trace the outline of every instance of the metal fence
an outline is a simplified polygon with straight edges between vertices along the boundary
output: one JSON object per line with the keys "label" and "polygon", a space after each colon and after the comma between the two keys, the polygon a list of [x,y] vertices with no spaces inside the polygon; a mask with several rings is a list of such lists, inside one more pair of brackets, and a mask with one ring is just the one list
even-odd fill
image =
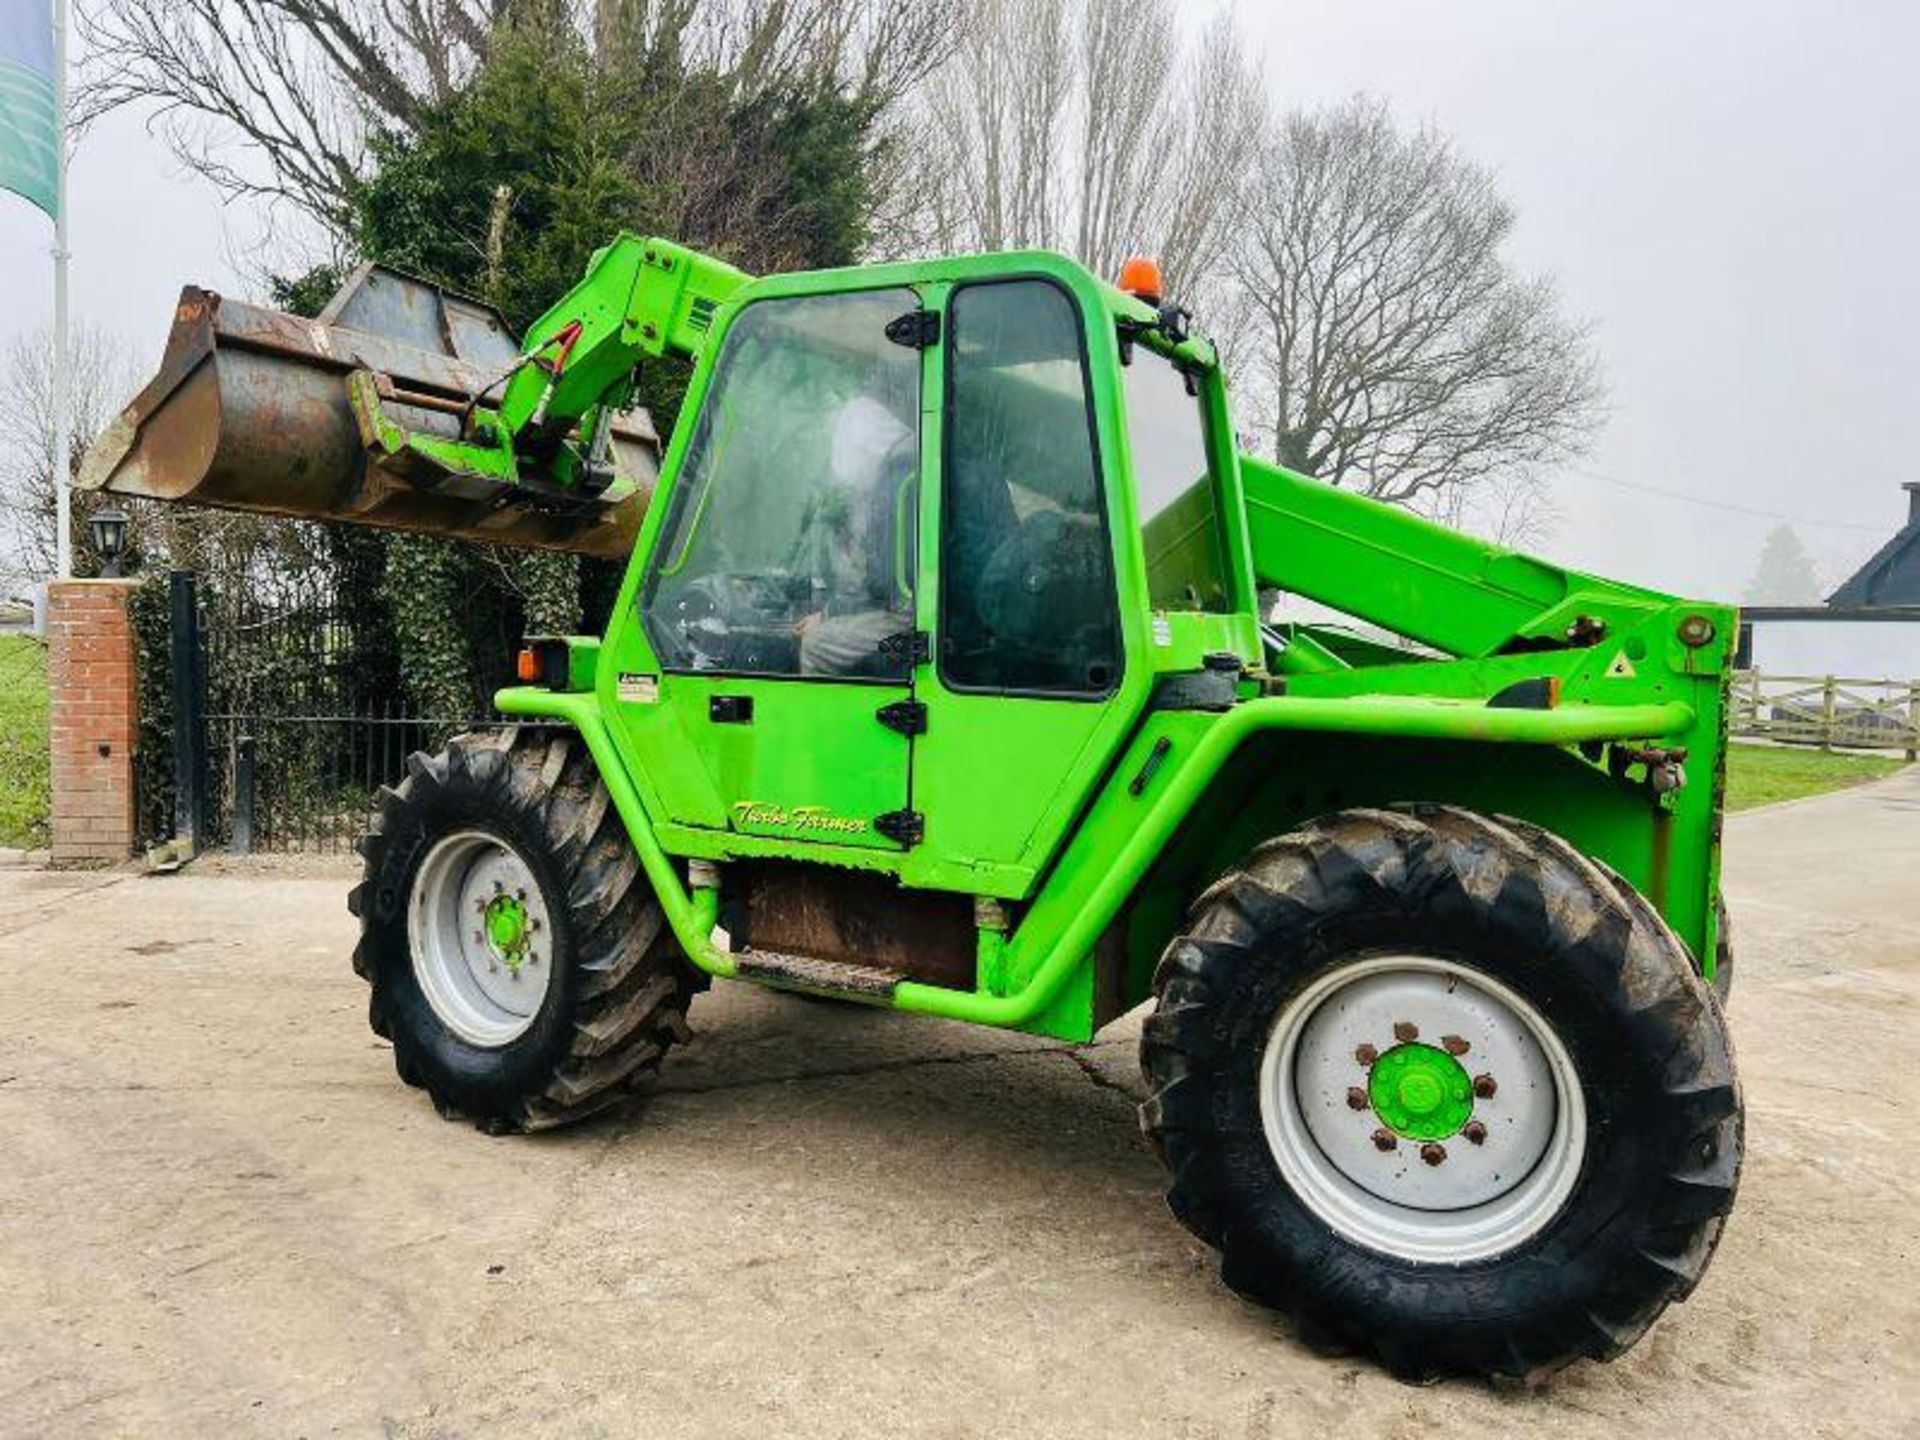
{"label": "metal fence", "polygon": [[396,686],[381,694],[375,678],[360,672],[355,620],[326,603],[266,605],[244,597],[209,597],[202,610],[205,652],[203,848],[222,845],[234,851],[349,853],[365,826],[370,798],[378,786],[398,780],[406,755],[461,725],[458,719],[414,714]]}
{"label": "metal fence", "polygon": [[166,757],[166,803],[153,806],[153,826],[201,851],[349,854],[366,825],[373,795],[381,785],[399,782],[409,752],[435,746],[457,730],[497,721],[495,715],[426,715],[409,702],[394,671],[390,649],[368,647],[368,617],[350,614],[329,597],[314,594],[238,595],[211,593],[179,573],[173,577],[168,616],[170,755]]}
{"label": "metal fence", "polygon": [[399,780],[407,753],[430,746],[438,735],[461,727],[456,723],[428,721],[406,715],[398,704],[350,714],[212,714],[207,717],[209,746],[207,845],[224,845],[234,853],[270,852],[349,853],[366,827],[371,800],[378,787]]}
{"label": "metal fence", "polygon": [[1849,748],[1900,749],[1910,761],[1920,755],[1920,680],[1862,679],[1832,676],[1770,675],[1755,669],[1734,674],[1729,718],[1731,733],[1785,743],[1814,745],[1824,749]]}

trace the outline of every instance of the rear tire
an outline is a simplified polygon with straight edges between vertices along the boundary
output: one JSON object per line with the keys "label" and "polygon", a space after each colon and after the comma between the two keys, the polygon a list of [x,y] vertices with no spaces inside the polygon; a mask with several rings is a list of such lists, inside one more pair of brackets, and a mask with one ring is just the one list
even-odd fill
{"label": "rear tire", "polygon": [[[522,1131],[569,1123],[607,1107],[657,1070],[669,1046],[687,1035],[684,1012],[706,979],[679,952],[608,793],[580,740],[573,734],[512,729],[456,736],[440,753],[410,755],[403,782],[378,794],[371,831],[363,838],[364,878],[348,900],[362,927],[353,967],[371,985],[369,1024],[393,1044],[396,1070],[405,1082],[425,1089],[446,1118],[467,1118],[489,1132]],[[505,927],[505,948],[490,926],[497,918]],[[490,896],[513,913],[496,917]]]}
{"label": "rear tire", "polygon": [[1723,1020],[1672,932],[1626,900],[1602,871],[1553,835],[1445,806],[1339,812],[1262,846],[1201,897],[1161,962],[1141,1053],[1151,1092],[1141,1119],[1172,1175],[1168,1198],[1176,1217],[1222,1254],[1222,1280],[1242,1295],[1290,1314],[1301,1336],[1326,1347],[1370,1352],[1402,1379],[1539,1376],[1581,1357],[1612,1358],[1630,1346],[1669,1302],[1686,1297],[1705,1270],[1734,1197],[1743,1143],[1740,1096]]}

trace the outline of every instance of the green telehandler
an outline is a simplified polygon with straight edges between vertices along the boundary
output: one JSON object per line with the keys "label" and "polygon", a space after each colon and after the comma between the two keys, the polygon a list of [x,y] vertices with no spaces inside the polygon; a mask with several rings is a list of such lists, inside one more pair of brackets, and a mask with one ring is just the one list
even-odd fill
{"label": "green telehandler", "polygon": [[[1478,541],[1240,453],[1216,351],[1139,263],[1114,287],[1056,254],[1013,253],[754,278],[672,242],[622,235],[596,255],[585,278],[518,342],[486,307],[370,266],[313,322],[186,290],[161,372],[89,453],[80,483],[116,491],[631,558],[605,635],[530,638],[500,728],[458,736],[379,794],[351,907],[362,927],[354,960],[401,1079],[491,1132],[561,1125],[609,1106],[658,1069],[711,976],[1080,1041],[1144,1003],[1142,1127],[1167,1167],[1173,1214],[1221,1255],[1225,1284],[1289,1315],[1310,1342],[1371,1352],[1400,1376],[1528,1376],[1623,1351],[1706,1270],[1737,1188],[1743,1112],[1721,1003],[1730,972],[1718,886],[1726,692],[1736,613],[1594,577]],[[636,369],[658,356],[692,362],[683,413],[665,446],[633,402]],[[1314,602],[1331,620],[1278,620],[1275,591]]]}

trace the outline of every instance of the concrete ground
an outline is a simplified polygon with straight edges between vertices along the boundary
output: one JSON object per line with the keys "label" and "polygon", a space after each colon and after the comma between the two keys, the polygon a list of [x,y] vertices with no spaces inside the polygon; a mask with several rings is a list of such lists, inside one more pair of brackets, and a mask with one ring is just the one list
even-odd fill
{"label": "concrete ground", "polygon": [[201,864],[171,879],[0,870],[0,927],[10,951],[0,1007],[0,1433],[7,1435],[856,1435],[1424,1436],[1436,1433],[1803,1435],[1920,1434],[1920,1146],[1902,1128],[1920,1084],[1920,771],[1871,787],[1731,820],[1726,871],[1741,953],[1733,1023],[1749,1101],[1749,1152],[1740,1206],[1705,1284],[1618,1364],[1577,1366],[1537,1392],[1403,1387],[1363,1363],[1316,1357],[1217,1283],[1211,1257],[1164,1213],[1159,1170],[1136,1130],[1133,1022],[1083,1050],[722,986],[695,1005],[696,1036],[643,1107],[567,1134],[500,1140],[439,1120],[365,1027],[340,874]]}

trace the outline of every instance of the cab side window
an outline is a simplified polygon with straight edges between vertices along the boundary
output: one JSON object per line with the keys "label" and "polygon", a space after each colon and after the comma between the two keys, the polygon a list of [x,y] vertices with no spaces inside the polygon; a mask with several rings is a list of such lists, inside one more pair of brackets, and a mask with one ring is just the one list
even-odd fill
{"label": "cab side window", "polygon": [[1156,610],[1231,610],[1225,549],[1210,474],[1203,406],[1195,383],[1172,361],[1138,344],[1123,372],[1135,497],[1145,543],[1150,600]]}
{"label": "cab side window", "polygon": [[939,661],[943,680],[955,689],[1086,695],[1104,695],[1116,685],[1123,664],[1111,545],[1103,502],[1079,320],[1070,296],[1049,281],[1023,280],[969,285],[956,290],[949,306],[947,428],[943,480]]}

